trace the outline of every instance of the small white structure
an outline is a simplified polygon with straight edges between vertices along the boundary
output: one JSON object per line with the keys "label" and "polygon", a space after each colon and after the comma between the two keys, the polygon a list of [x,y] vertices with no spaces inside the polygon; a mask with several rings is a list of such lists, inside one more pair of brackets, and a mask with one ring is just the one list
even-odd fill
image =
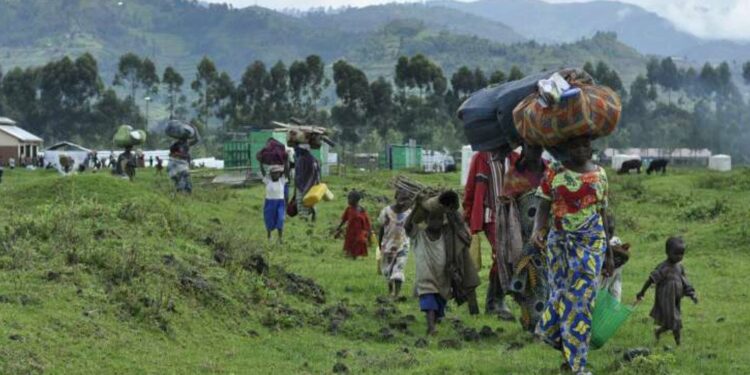
{"label": "small white structure", "polygon": [[635,155],[617,154],[612,157],[612,168],[615,170],[620,170],[621,167],[624,162],[631,160],[641,160],[641,156],[636,154]]}
{"label": "small white structure", "polygon": [[64,169],[60,163],[60,156],[65,155],[71,158],[75,162],[71,167],[70,171],[75,171],[80,165],[90,161],[89,157],[92,155],[92,151],[79,145],[69,142],[61,142],[47,148],[44,152],[44,158],[45,166],[50,165],[60,172],[64,174]]}
{"label": "small white structure", "polygon": [[720,154],[718,155],[714,155],[709,158],[709,162],[708,167],[711,170],[724,172],[731,171],[732,166],[731,157],[728,155]]}
{"label": "small white structure", "polygon": [[467,145],[462,147],[461,156],[462,154],[461,165],[461,174],[460,178],[461,186],[466,186],[470,167],[472,158],[476,152],[473,151],[471,146]]}
{"label": "small white structure", "polygon": [[209,158],[204,158],[196,159],[192,160],[194,166],[199,168],[220,169],[224,168],[224,160],[217,160],[214,156]]}
{"label": "small white structure", "polygon": [[422,170],[426,172],[437,173],[444,173],[451,166],[455,164],[455,162],[453,158],[447,150],[442,152],[441,151],[427,150],[422,149]]}

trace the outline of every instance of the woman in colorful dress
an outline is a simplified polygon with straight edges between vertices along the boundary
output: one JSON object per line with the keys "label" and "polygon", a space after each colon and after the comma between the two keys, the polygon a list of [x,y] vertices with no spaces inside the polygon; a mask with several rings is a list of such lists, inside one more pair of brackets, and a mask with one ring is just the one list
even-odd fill
{"label": "woman in colorful dress", "polygon": [[397,190],[395,197],[395,204],[385,207],[381,212],[378,219],[380,225],[379,236],[379,242],[382,256],[381,265],[381,271],[388,284],[389,295],[394,298],[398,298],[405,278],[404,270],[408,258],[409,248],[409,239],[404,228],[405,223],[412,210],[410,208],[410,199],[408,193],[402,190]]}
{"label": "woman in colorful dress", "polygon": [[[536,214],[533,240],[542,249],[546,238],[546,253],[550,294],[536,332],[546,342],[563,353],[564,362],[560,369],[579,374],[585,374],[589,345],[593,307],[596,298],[597,280],[602,268],[607,248],[606,222],[606,211],[608,199],[608,184],[605,170],[591,161],[592,153],[590,137],[583,137],[570,140],[559,147],[563,156],[562,163],[553,165],[547,172],[540,186],[538,195],[542,199]],[[612,256],[606,256],[606,271],[612,273]],[[550,212],[553,220],[551,228],[548,224]]]}

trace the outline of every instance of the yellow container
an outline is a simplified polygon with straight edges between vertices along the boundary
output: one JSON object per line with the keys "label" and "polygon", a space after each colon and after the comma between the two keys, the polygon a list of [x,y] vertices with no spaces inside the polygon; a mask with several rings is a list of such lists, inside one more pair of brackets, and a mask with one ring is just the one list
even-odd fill
{"label": "yellow container", "polygon": [[308,208],[311,208],[318,204],[323,198],[328,190],[327,184],[321,183],[320,184],[313,186],[308,192],[303,199],[303,205]]}
{"label": "yellow container", "polygon": [[323,201],[329,202],[334,200],[335,196],[330,190],[331,189],[327,189],[326,192],[323,197]]}

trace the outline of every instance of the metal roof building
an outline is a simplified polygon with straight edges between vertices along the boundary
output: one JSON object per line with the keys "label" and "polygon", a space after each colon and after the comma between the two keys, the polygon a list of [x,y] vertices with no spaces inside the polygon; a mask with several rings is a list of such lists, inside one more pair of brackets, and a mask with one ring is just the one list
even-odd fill
{"label": "metal roof building", "polygon": [[25,162],[30,163],[32,158],[36,157],[41,149],[43,141],[42,139],[17,126],[15,121],[5,117],[0,117],[0,164],[7,165],[10,158],[14,158],[20,165]]}

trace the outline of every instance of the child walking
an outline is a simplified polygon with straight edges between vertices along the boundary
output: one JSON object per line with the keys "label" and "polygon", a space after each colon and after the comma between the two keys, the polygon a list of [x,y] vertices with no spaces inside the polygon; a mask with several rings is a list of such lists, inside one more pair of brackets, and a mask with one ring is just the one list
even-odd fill
{"label": "child walking", "polygon": [[427,335],[434,335],[438,332],[435,325],[445,317],[445,307],[451,296],[451,281],[446,271],[447,258],[443,233],[445,219],[442,213],[432,212],[427,215],[426,225],[422,225],[416,222],[413,210],[408,219],[405,228],[411,239],[416,261],[416,291],[419,297],[420,310],[425,313],[427,324]]}
{"label": "child walking", "polygon": [[[467,301],[471,315],[479,314],[476,297],[476,287],[481,283],[469,251],[471,235],[461,215],[458,211],[458,196],[449,191],[440,196],[454,196],[455,207],[444,206],[440,209],[436,208],[428,209],[422,204],[424,197],[418,195],[414,203],[414,207],[405,224],[405,230],[412,242],[411,247],[415,254],[416,270],[416,291],[419,298],[420,309],[425,313],[427,324],[427,335],[437,334],[436,325],[445,315],[445,307],[448,300],[454,299],[459,306]],[[425,206],[432,206],[428,201]]]}
{"label": "child walking", "polygon": [[382,256],[381,265],[381,271],[388,284],[389,295],[394,298],[398,298],[405,278],[404,269],[407,261],[409,250],[409,241],[404,228],[406,220],[412,211],[409,206],[410,200],[408,193],[402,190],[398,190],[395,195],[395,204],[385,207],[381,212],[378,219],[380,226],[378,233],[378,241],[381,251]]}
{"label": "child walking", "polygon": [[267,231],[268,239],[270,241],[274,230],[278,230],[278,239],[279,243],[283,243],[283,230],[286,211],[285,189],[288,179],[284,174],[289,172],[282,166],[272,166],[267,175],[264,175],[263,181],[266,186],[266,193],[264,209],[264,219]]}
{"label": "child walking", "polygon": [[348,195],[348,206],[344,212],[340,223],[336,231],[336,237],[339,237],[344,225],[347,224],[344,250],[347,256],[353,258],[368,256],[368,241],[372,232],[370,219],[365,209],[359,205],[363,195],[356,191],[351,191]]}
{"label": "child walking", "polygon": [[667,260],[658,265],[637,295],[637,300],[641,301],[644,297],[645,293],[652,284],[656,284],[655,302],[650,314],[659,327],[655,332],[657,341],[662,334],[668,331],[672,331],[677,345],[681,344],[681,330],[682,326],[681,311],[681,299],[687,295],[696,305],[698,301],[696,292],[687,279],[684,268],[681,262],[684,256],[686,245],[681,237],[670,237],[666,243]]}

